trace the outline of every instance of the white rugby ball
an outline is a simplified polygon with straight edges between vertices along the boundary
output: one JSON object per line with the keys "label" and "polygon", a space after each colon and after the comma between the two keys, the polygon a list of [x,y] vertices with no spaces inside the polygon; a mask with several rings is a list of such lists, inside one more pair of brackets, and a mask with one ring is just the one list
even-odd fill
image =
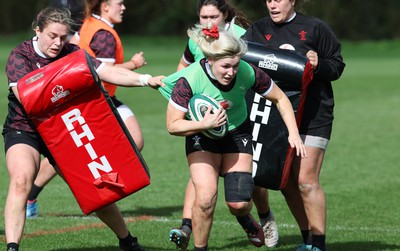
{"label": "white rugby ball", "polygon": [[280,49],[293,50],[295,50],[294,46],[290,44],[281,44],[283,45],[279,46]]}
{"label": "white rugby ball", "polygon": [[[189,104],[189,114],[191,119],[196,121],[200,121],[202,120],[210,105],[213,106],[213,109],[219,109],[221,106],[219,102],[212,98],[208,96],[201,94],[196,94],[190,99]],[[220,139],[224,137],[228,131],[228,123],[226,123],[222,126],[206,130],[202,132],[205,135],[210,138],[215,139]]]}

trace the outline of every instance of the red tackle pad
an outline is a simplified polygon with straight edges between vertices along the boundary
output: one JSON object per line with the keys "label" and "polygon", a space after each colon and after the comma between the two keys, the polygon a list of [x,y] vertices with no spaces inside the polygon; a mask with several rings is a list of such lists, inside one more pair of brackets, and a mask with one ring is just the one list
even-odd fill
{"label": "red tackle pad", "polygon": [[58,166],[62,176],[72,191],[82,211],[86,215],[123,198],[145,187],[150,184],[150,177],[148,168],[110,98],[104,89],[87,53],[83,50],[79,50],[27,75],[19,81],[17,86],[21,102],[50,151]]}

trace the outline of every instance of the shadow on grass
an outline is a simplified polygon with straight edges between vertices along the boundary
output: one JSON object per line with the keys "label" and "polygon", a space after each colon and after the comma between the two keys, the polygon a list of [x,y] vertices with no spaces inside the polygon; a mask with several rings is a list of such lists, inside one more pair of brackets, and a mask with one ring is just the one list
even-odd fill
{"label": "shadow on grass", "polygon": [[[174,213],[183,211],[182,210],[183,206],[179,205],[180,206],[171,206],[152,208],[154,207],[135,207],[135,209],[131,210],[121,210],[122,215],[125,217],[131,217],[145,215],[150,215],[156,217],[166,217],[174,215]],[[88,217],[82,213],[61,213],[56,212],[58,213],[50,213],[42,214],[42,217],[48,216],[59,217]],[[96,217],[94,213],[88,215],[88,216],[92,216]]]}
{"label": "shadow on grass", "polygon": [[350,250],[355,251],[373,251],[392,250],[400,250],[400,245],[384,243],[377,241],[366,242],[364,241],[356,242],[358,241],[352,241],[354,242],[336,243],[328,244],[328,246],[329,250],[336,251],[346,251]]}
{"label": "shadow on grass", "polygon": [[123,217],[127,216],[144,215],[151,215],[157,217],[166,217],[174,215],[174,213],[178,212],[182,212],[183,206],[184,205],[180,205],[178,206],[155,207],[142,207],[138,206],[133,210],[122,210]]}
{"label": "shadow on grass", "polygon": [[[351,242],[333,243],[327,243],[327,250],[332,251],[367,251],[398,250],[400,251],[400,245],[396,244],[390,244],[378,241],[369,241],[371,242],[363,241],[349,241]],[[296,245],[300,243],[301,240],[299,236],[295,235],[291,235],[287,236],[280,236],[280,241],[279,239],[280,245],[273,250],[275,251],[291,251],[295,250]],[[247,244],[244,241],[243,244]]]}
{"label": "shadow on grass", "polygon": [[[400,250],[400,245],[394,244],[390,244],[377,241],[365,242],[367,241],[351,241],[353,242],[333,243],[327,243],[327,250],[332,251],[365,251]],[[249,250],[257,249],[251,245],[248,240],[244,238],[239,240],[235,236],[229,240],[229,245],[224,244],[224,246],[213,246],[208,248],[211,250],[245,250],[246,246]],[[279,241],[280,245],[272,249],[267,249],[267,250],[282,251],[295,251],[296,246],[299,242],[299,236],[293,235],[287,236],[281,236]],[[152,248],[148,250],[153,250]],[[262,248],[260,249],[266,250]]]}
{"label": "shadow on grass", "polygon": [[[108,247],[99,247],[81,248],[77,248],[59,249],[54,249],[50,251],[122,251],[118,247],[112,246]],[[154,248],[146,246],[143,247],[147,250],[145,251],[168,251],[175,250],[177,249],[166,248],[162,248],[158,247]]]}

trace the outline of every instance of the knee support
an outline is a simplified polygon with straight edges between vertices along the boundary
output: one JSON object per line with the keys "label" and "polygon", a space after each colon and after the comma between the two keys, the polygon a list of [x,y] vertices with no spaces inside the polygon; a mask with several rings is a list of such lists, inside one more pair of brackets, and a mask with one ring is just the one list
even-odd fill
{"label": "knee support", "polygon": [[254,182],[251,173],[243,172],[233,172],[231,173],[227,173],[224,177],[225,202],[249,202],[251,199],[254,186]]}

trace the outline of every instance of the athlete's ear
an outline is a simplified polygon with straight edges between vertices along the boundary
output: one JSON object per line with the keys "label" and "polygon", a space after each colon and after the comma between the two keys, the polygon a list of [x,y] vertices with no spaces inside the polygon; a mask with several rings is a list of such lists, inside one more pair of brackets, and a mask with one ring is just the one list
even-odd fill
{"label": "athlete's ear", "polygon": [[228,16],[228,15],[227,11],[223,16],[223,20],[225,21]]}
{"label": "athlete's ear", "polygon": [[40,30],[39,26],[36,26],[35,29],[36,36],[38,36],[39,32],[40,34]]}
{"label": "athlete's ear", "polygon": [[102,12],[106,12],[107,13],[109,8],[109,4],[108,1],[102,1],[100,8],[101,12],[101,13],[98,14],[101,15]]}

